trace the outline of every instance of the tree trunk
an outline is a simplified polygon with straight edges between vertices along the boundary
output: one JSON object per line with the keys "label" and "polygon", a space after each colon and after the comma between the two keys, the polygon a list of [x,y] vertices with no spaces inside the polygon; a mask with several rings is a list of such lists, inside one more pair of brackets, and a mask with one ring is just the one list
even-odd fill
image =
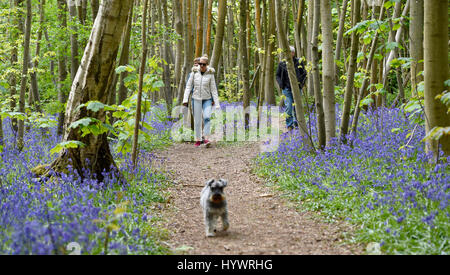
{"label": "tree trunk", "polygon": [[[39,63],[39,59],[43,30],[45,21],[44,12],[45,4],[45,0],[40,0],[39,7],[39,12],[40,16],[39,23],[39,27],[36,47],[35,52],[36,61],[30,63],[30,67],[32,70],[30,73],[31,86],[30,95],[36,111],[41,112],[40,103],[40,96],[38,86],[37,75],[36,71],[38,67]],[[30,59],[31,61],[31,56]]]}
{"label": "tree trunk", "polygon": [[[17,88],[16,90],[17,82],[17,78],[15,73],[11,73],[9,81],[10,91],[10,107],[11,111],[16,111],[17,101],[16,103]],[[21,11],[17,13],[13,20],[13,25],[17,26],[16,28],[12,28],[11,33],[11,41],[18,41],[19,33],[23,33],[23,20]],[[18,48],[17,43],[13,43],[11,54],[11,67],[17,68],[18,58]],[[12,129],[14,133],[18,133],[18,123],[16,118],[11,118]],[[14,6],[17,8],[21,6],[24,0],[15,0],[14,4],[12,4],[12,9]]]}
{"label": "tree trunk", "polygon": [[[122,52],[120,57],[119,64],[121,66],[127,65],[129,63],[129,59],[131,32],[133,16],[133,13],[134,1],[132,1],[131,6],[129,12],[126,29],[125,33],[122,40]],[[120,105],[127,98],[128,94],[128,90],[126,86],[125,85],[125,79],[128,75],[128,73],[125,69],[125,71],[120,73],[120,80],[118,94],[118,104]]]}
{"label": "tree trunk", "polygon": [[276,25],[278,30],[278,37],[282,46],[283,54],[284,59],[286,59],[286,64],[295,105],[295,109],[299,127],[300,129],[300,134],[304,137],[304,141],[311,146],[312,144],[311,140],[309,136],[304,115],[303,104],[299,86],[294,66],[293,58],[291,57],[291,53],[288,42],[287,38],[287,34],[284,28],[282,15],[281,4],[281,0],[275,0]]}
{"label": "tree trunk", "polygon": [[99,7],[99,0],[91,0],[91,5],[93,16],[93,21],[95,21],[95,19],[96,19]]}
{"label": "tree trunk", "polygon": [[315,101],[315,105],[317,125],[317,132],[318,136],[319,148],[321,149],[325,148],[326,144],[326,138],[325,125],[323,105],[323,98],[321,90],[320,79],[319,65],[318,44],[319,23],[320,19],[320,0],[315,0],[313,7],[313,20],[311,40],[311,48],[312,68],[313,88]]}
{"label": "tree trunk", "polygon": [[196,39],[195,56],[198,57],[202,55],[203,37],[203,22],[204,4],[204,0],[198,0],[198,4],[197,19]]}
{"label": "tree trunk", "polygon": [[[297,10],[295,23],[294,21],[294,35],[296,51],[298,57],[301,57],[302,48],[301,37],[301,30],[303,19],[303,15],[305,3],[305,0],[299,0],[299,4]],[[295,15],[295,9],[293,9],[293,15]]]}
{"label": "tree trunk", "polygon": [[212,16],[213,0],[209,0],[208,2],[207,19],[206,41],[205,54],[206,54],[209,56],[210,56],[211,44],[211,40],[212,22]]}
{"label": "tree trunk", "polygon": [[239,39],[240,45],[240,54],[241,76],[243,92],[243,106],[245,114],[245,128],[248,129],[249,123],[249,113],[245,111],[247,111],[247,109],[250,105],[249,76],[249,65],[247,53],[247,0],[240,0],[240,35]]}
{"label": "tree trunk", "polygon": [[324,113],[325,122],[326,140],[326,144],[328,147],[335,136],[336,130],[335,103],[334,84],[335,70],[333,50],[333,38],[331,17],[332,19],[330,1],[321,0],[321,12],[322,40],[323,38],[322,49],[323,68],[322,77],[323,81]]}
{"label": "tree trunk", "polygon": [[219,0],[218,7],[218,18],[217,22],[216,33],[214,41],[214,45],[210,64],[212,68],[218,69],[217,66],[220,58],[222,54],[223,43],[224,33],[225,22],[227,11],[227,1],[225,0]]}
{"label": "tree trunk", "polygon": [[[64,83],[68,75],[66,67],[67,65],[67,60],[66,56],[64,52],[66,47],[65,45],[66,43],[65,34],[64,32],[59,34],[60,41],[64,43],[63,47],[58,48],[58,82],[57,86],[58,94],[58,100],[60,104],[65,104],[67,99],[66,98]],[[63,30],[67,30],[67,21],[66,14],[67,6],[65,0],[57,0],[58,10],[58,19],[60,26]],[[65,117],[65,113],[63,111],[59,113],[58,118],[57,134],[62,136],[63,132],[64,122]]]}
{"label": "tree trunk", "polygon": [[[308,6],[307,27],[308,25],[307,40],[308,45],[307,54],[307,60],[308,64],[313,64],[312,48],[311,45],[313,38],[313,36],[312,38],[314,22],[313,24],[314,16],[313,18],[314,12],[314,0],[308,0]],[[308,94],[311,96],[315,96],[314,85],[313,78],[314,78],[311,70],[308,70],[307,86]]]}
{"label": "tree trunk", "polygon": [[[19,101],[19,112],[25,113],[25,97],[27,85],[27,80],[29,61],[30,41],[31,35],[32,11],[32,7],[31,0],[26,0],[26,9],[27,11],[26,16],[24,37],[23,56],[23,62],[21,82],[21,87]],[[23,147],[24,129],[24,120],[18,120],[18,131],[17,148],[21,151]]]}
{"label": "tree trunk", "polygon": [[[169,40],[165,31],[163,34],[163,43],[162,47],[163,59],[167,62],[163,66],[163,81],[165,85],[163,89],[164,91],[164,98],[166,102],[166,106],[168,115],[172,114],[171,113],[173,100],[173,95],[171,82],[170,75],[170,67],[169,65],[170,61],[169,44]],[[167,5],[167,0],[161,0],[162,3],[163,23],[168,29],[169,27]]]}
{"label": "tree trunk", "polygon": [[[183,33],[182,12],[183,0],[174,0],[173,3],[175,7],[174,13],[175,19],[174,23],[176,32],[180,38],[176,42],[176,59],[175,63],[174,82],[175,85],[179,85],[180,83],[182,67],[183,57],[183,52],[184,44]],[[176,91],[178,91],[178,104],[181,104],[180,99],[181,98],[180,92],[183,89],[178,89],[175,87]]]}
{"label": "tree trunk", "polygon": [[141,107],[143,84],[143,79],[145,68],[147,53],[147,32],[146,28],[147,16],[147,8],[148,0],[144,0],[143,8],[142,31],[142,50],[141,63],[139,71],[138,96],[137,97],[136,112],[134,132],[133,140],[132,153],[132,163],[136,168],[137,161],[138,139],[140,127],[141,113]]}
{"label": "tree trunk", "polygon": [[97,19],[94,24],[81,64],[71,88],[65,114],[65,131],[63,141],[82,141],[86,146],[75,148],[64,148],[53,162],[50,167],[57,172],[67,171],[67,165],[70,164],[83,177],[82,168],[90,170],[97,179],[103,180],[102,171],[109,171],[116,166],[108,145],[107,134],[95,135],[89,134],[82,137],[79,128],[69,127],[72,123],[83,118],[92,117],[104,122],[106,116],[103,110],[97,112],[89,111],[85,108],[78,108],[82,104],[95,100],[104,103],[108,100],[111,82],[115,73],[115,64],[120,42],[127,20],[132,0],[104,0],[100,6]]}
{"label": "tree trunk", "polygon": [[[358,94],[357,99],[355,106],[354,114],[352,122],[352,127],[351,132],[356,135],[358,121],[359,119],[360,109],[361,111],[360,103],[363,98],[368,85],[368,78],[364,78],[360,89]],[[372,65],[374,54],[375,54],[378,37],[378,32],[376,32],[373,39],[372,38],[371,48],[368,59],[366,64],[365,71],[369,71]],[[379,17],[379,21],[383,20],[384,12],[384,2],[386,1],[382,1],[381,5],[381,9]]]}
{"label": "tree trunk", "polygon": [[[354,76],[356,71],[357,61],[357,57],[359,45],[359,36],[356,30],[351,35],[351,47],[346,82],[344,97],[344,101],[340,129],[340,142],[346,143],[347,139],[346,137],[348,133],[349,122],[352,100],[354,85]],[[360,20],[360,10],[361,0],[353,0],[352,3],[352,26],[355,26]]]}
{"label": "tree trunk", "polygon": [[78,29],[76,25],[76,20],[77,12],[75,0],[67,0],[67,4],[69,11],[70,18],[71,24],[70,32],[71,50],[71,80],[74,81],[79,66],[78,55]]}
{"label": "tree trunk", "polygon": [[[397,30],[393,41],[397,42],[395,43],[400,43],[401,39],[402,39],[402,35],[405,25],[405,18],[409,10],[409,6],[410,0],[407,0],[404,9],[402,13],[400,22],[400,26]],[[391,50],[386,61],[383,74],[383,82],[385,85],[385,89],[387,85],[387,83],[388,75],[391,68],[391,64],[393,59],[397,56],[398,52],[398,48],[396,46],[395,48]]]}
{"label": "tree trunk", "polygon": [[423,81],[423,76],[419,73],[423,71],[424,65],[422,61],[423,59],[424,18],[424,0],[412,0],[410,4],[410,23],[409,27],[410,45],[410,57],[412,58],[411,67],[411,79],[412,95],[415,96],[417,95],[417,87],[420,82]]}
{"label": "tree trunk", "polygon": [[[348,0],[344,0],[342,6],[342,11],[340,15],[339,23],[339,27],[337,37],[336,43],[335,60],[338,61],[340,60],[341,49],[342,41],[344,30],[344,26],[347,9],[347,6]],[[336,63],[335,66],[335,81],[337,85],[339,81],[338,69]]]}
{"label": "tree trunk", "polygon": [[[269,26],[268,31],[266,36],[266,40],[268,43],[266,49],[266,56],[265,81],[265,85],[264,89],[265,93],[265,100],[268,105],[276,105],[275,93],[274,91],[275,87],[274,82],[274,57],[272,53],[275,49],[276,45],[274,39],[270,38],[273,36],[274,37],[276,33],[276,28],[275,9],[274,0],[268,0],[269,4],[268,13],[269,11]],[[283,35],[287,35],[284,32]]]}
{"label": "tree trunk", "polygon": [[[447,89],[444,83],[449,79],[448,44],[448,22],[449,18],[448,11],[448,0],[427,0],[424,4],[424,68],[425,74],[424,78],[425,82],[425,110],[427,134],[435,127],[450,127],[450,115],[447,111],[447,108],[436,96],[442,93]],[[441,144],[445,156],[450,156],[450,134],[443,134],[438,143],[435,139],[429,139],[427,143],[427,150],[433,153],[436,159],[439,155],[439,144]]]}

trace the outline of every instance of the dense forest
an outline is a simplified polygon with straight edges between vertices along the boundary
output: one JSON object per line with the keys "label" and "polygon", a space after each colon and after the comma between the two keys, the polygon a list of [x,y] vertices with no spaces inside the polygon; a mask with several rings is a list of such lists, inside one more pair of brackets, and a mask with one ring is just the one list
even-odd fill
{"label": "dense forest", "polygon": [[[281,142],[276,151],[258,154],[251,170],[308,211],[319,212],[326,221],[344,220],[355,226],[356,237],[345,241],[367,245],[367,252],[394,254],[446,254],[450,253],[449,170],[450,143],[449,6],[447,0],[242,0],[0,0],[0,221],[0,254],[68,254],[77,243],[83,254],[170,254],[170,250],[159,241],[167,234],[155,225],[158,219],[149,206],[167,201],[166,190],[173,180],[161,168],[154,151],[163,150],[178,142],[171,129],[180,119],[173,110],[182,105],[186,85],[196,57],[207,56],[212,67],[223,112],[230,106],[242,106],[244,118],[242,129],[250,129],[249,108],[255,108],[259,117],[270,105],[284,112],[287,100],[276,80],[277,68],[285,61],[291,85],[298,127],[291,133],[280,127]],[[295,47],[295,53],[307,74],[304,84],[297,80],[290,47]],[[279,122],[284,125],[285,115],[281,115]]]}

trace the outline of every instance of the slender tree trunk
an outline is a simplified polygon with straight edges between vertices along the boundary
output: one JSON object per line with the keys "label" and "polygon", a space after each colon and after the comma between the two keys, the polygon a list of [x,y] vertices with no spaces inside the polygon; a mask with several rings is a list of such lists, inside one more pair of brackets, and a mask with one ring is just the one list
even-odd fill
{"label": "slender tree trunk", "polygon": [[269,26],[267,34],[266,40],[268,40],[268,44],[266,48],[266,54],[265,83],[265,88],[264,86],[265,94],[265,100],[268,105],[276,105],[275,93],[274,88],[275,90],[274,79],[274,57],[272,53],[275,49],[275,39],[270,38],[272,37],[274,38],[276,33],[276,28],[275,9],[274,0],[268,0],[269,4],[268,13],[269,11]]}
{"label": "slender tree trunk", "polygon": [[211,40],[212,22],[213,19],[212,16],[213,0],[209,0],[208,2],[207,19],[206,41],[205,54],[206,54],[209,56],[210,56],[211,50]]}
{"label": "slender tree trunk", "polygon": [[[424,78],[425,82],[425,110],[427,134],[435,127],[450,127],[450,115],[447,111],[448,107],[435,97],[443,93],[446,89],[444,82],[449,79],[448,42],[449,37],[448,32],[448,24],[449,20],[448,9],[448,0],[427,0],[424,4],[424,68],[425,74]],[[450,135],[447,133],[440,138],[439,142],[433,139],[429,139],[426,147],[429,152],[433,152],[436,160],[439,155],[439,144],[442,145],[442,150],[445,156],[450,156]]]}
{"label": "slender tree trunk", "polygon": [[40,0],[39,7],[40,20],[39,21],[39,27],[36,47],[35,52],[36,61],[30,63],[30,67],[33,69],[30,73],[31,86],[30,95],[36,111],[41,112],[40,103],[40,96],[38,86],[37,75],[36,71],[38,67],[39,63],[39,58],[43,31],[45,20],[44,12],[45,4],[45,0]]}
{"label": "slender tree trunk", "polygon": [[[303,23],[303,16],[305,4],[305,0],[299,0],[299,4],[297,9],[296,18],[294,24],[294,34],[295,44],[296,50],[298,57],[301,57],[302,48],[301,37],[301,30]],[[295,11],[293,8],[293,12],[295,15]]]}
{"label": "slender tree trunk", "polygon": [[[337,36],[336,45],[335,58],[336,62],[340,60],[341,50],[342,41],[344,30],[345,19],[347,10],[347,6],[348,0],[343,0],[342,7],[342,11],[340,15],[339,23],[339,27]],[[336,63],[335,66],[335,81],[337,85],[339,81],[338,69]]]}
{"label": "slender tree trunk", "polygon": [[203,35],[203,22],[204,4],[204,0],[198,0],[197,22],[196,40],[195,55],[197,57],[201,56],[202,55]]}
{"label": "slender tree trunk", "polygon": [[[63,46],[58,48],[58,82],[57,86],[58,94],[58,100],[61,105],[66,103],[66,97],[64,83],[68,75],[67,70],[67,60],[66,56],[64,52],[66,47],[66,39],[65,32],[61,32],[58,36],[60,41],[63,43]],[[58,10],[58,19],[60,26],[63,30],[67,30],[67,21],[66,14],[67,6],[65,0],[57,0]],[[58,114],[58,120],[57,133],[59,136],[63,134],[63,131],[65,115],[64,110]]]}
{"label": "slender tree trunk", "polygon": [[[132,23],[133,17],[134,1],[132,1],[131,6],[128,17],[126,29],[125,33],[122,40],[123,40],[122,45],[122,52],[120,58],[119,65],[122,66],[127,65],[129,62],[130,43]],[[128,90],[126,86],[125,85],[125,79],[128,75],[128,73],[125,69],[125,71],[120,73],[120,80],[118,94],[118,104],[122,104],[123,101],[127,98],[128,94]]]}
{"label": "slender tree trunk", "polygon": [[282,20],[281,0],[275,0],[276,25],[278,30],[278,37],[282,46],[283,54],[284,59],[286,59],[286,64],[293,96],[294,100],[296,114],[301,134],[304,138],[306,143],[311,146],[312,145],[310,137],[309,137],[304,114],[303,105],[302,99],[298,82],[294,66],[293,58],[291,57],[291,53],[288,42],[287,38],[287,34],[284,28]]}
{"label": "slender tree trunk", "polygon": [[[176,32],[180,38],[176,42],[176,59],[175,63],[174,84],[179,85],[180,83],[182,67],[183,57],[183,50],[184,46],[183,33],[182,12],[183,0],[174,0],[173,3],[175,7],[174,11],[175,19],[174,23]],[[183,89],[176,89],[178,92],[178,104],[183,103],[179,101],[183,96],[179,94]]]}
{"label": "slender tree trunk", "polygon": [[227,11],[227,1],[225,0],[219,0],[218,5],[218,18],[217,22],[216,33],[214,41],[214,45],[210,64],[211,66],[212,67],[217,69],[218,61],[222,54],[223,43],[224,33],[225,22]]}
{"label": "slender tree trunk", "polygon": [[318,39],[320,16],[320,0],[314,0],[313,11],[313,20],[311,40],[311,52],[312,64],[313,88],[315,101],[315,105],[317,125],[317,132],[318,136],[319,148],[321,149],[325,148],[326,144],[326,138],[325,125],[323,105],[323,98],[320,85],[319,59],[318,50]]}
{"label": "slender tree trunk", "polygon": [[[307,37],[307,42],[308,46],[307,53],[307,60],[308,64],[313,64],[313,59],[312,46],[311,48],[313,38],[312,33],[313,35],[314,17],[314,0],[308,0],[308,9],[307,24],[308,28]],[[309,96],[315,96],[314,85],[313,79],[314,79],[313,75],[311,70],[308,70],[307,88]]]}
{"label": "slender tree trunk", "polygon": [[243,85],[243,104],[245,115],[245,128],[248,129],[249,123],[249,113],[245,112],[250,105],[249,77],[249,65],[247,53],[247,0],[240,0],[240,35],[239,40],[240,38],[240,55],[241,63],[240,61],[241,69],[241,77]]}
{"label": "slender tree trunk", "polygon": [[71,80],[73,81],[75,78],[79,66],[78,55],[78,29],[76,25],[76,20],[77,12],[75,0],[67,0],[67,4],[69,11],[71,25],[70,30],[71,52]]}
{"label": "slender tree trunk", "polygon": [[99,0],[91,0],[91,5],[93,16],[93,21],[95,21],[95,19],[96,19],[99,7]]}
{"label": "slender tree trunk", "polygon": [[[351,35],[351,47],[346,82],[344,97],[344,101],[340,129],[340,141],[346,144],[348,131],[350,114],[354,85],[354,77],[356,70],[358,49],[359,47],[359,36],[356,30]],[[353,0],[352,3],[352,26],[355,26],[360,20],[360,10],[361,0]]]}
{"label": "slender tree trunk", "polygon": [[[25,113],[25,97],[27,85],[27,80],[29,61],[29,57],[31,32],[32,14],[32,5],[31,0],[26,0],[26,9],[27,11],[26,16],[24,37],[23,50],[23,63],[21,82],[21,87],[19,101],[19,112]],[[17,149],[22,150],[24,143],[23,144],[24,132],[24,120],[18,120],[18,130]]]}
{"label": "slender tree trunk", "polygon": [[[163,66],[163,82],[165,83],[164,92],[164,99],[165,97],[167,111],[169,115],[171,114],[173,99],[173,95],[170,74],[170,65],[169,67],[170,60],[169,45],[168,38],[166,32],[164,32],[163,37],[163,43],[162,48],[164,60],[167,62]],[[163,23],[166,27],[169,27],[168,17],[167,4],[167,0],[161,0],[162,3]]]}
{"label": "slender tree trunk", "polygon": [[[12,28],[11,33],[11,40],[14,41],[11,52],[11,67],[17,68],[18,58],[18,52],[17,41],[19,38],[19,33],[23,33],[23,20],[21,11],[17,13],[13,20],[13,25],[17,26],[17,28]],[[11,72],[9,81],[10,91],[10,105],[11,111],[16,111],[16,105],[17,105],[16,101],[17,89],[16,90],[17,82],[17,78],[15,74]],[[16,118],[11,119],[12,129],[15,134],[18,132],[18,123]],[[23,0],[15,0],[13,6],[18,7],[22,6]]]}
{"label": "slender tree trunk", "polygon": [[81,61],[81,65],[73,82],[68,101],[65,116],[66,130],[62,141],[81,141],[86,145],[82,147],[63,149],[50,166],[56,172],[66,171],[69,162],[83,177],[82,168],[90,170],[97,179],[103,180],[102,171],[109,171],[116,166],[110,151],[106,134],[97,135],[89,134],[82,137],[80,128],[68,127],[80,119],[90,117],[95,118],[104,123],[107,115],[102,109],[97,112],[90,111],[85,108],[78,108],[82,104],[95,100],[104,103],[108,101],[110,87],[115,71],[117,54],[120,42],[127,20],[132,0],[104,0],[100,6],[97,19],[94,24],[84,55]]}
{"label": "slender tree trunk", "polygon": [[[410,0],[407,0],[404,9],[402,13],[402,18],[400,21],[400,27],[398,28],[396,33],[394,39],[395,42],[400,44],[400,40],[402,39],[402,34],[405,27],[405,18],[407,14],[409,11],[409,6]],[[385,85],[385,89],[386,87],[389,72],[391,68],[391,64],[393,59],[395,58],[398,53],[398,49],[396,46],[395,48],[391,50],[386,61],[383,74],[383,82]]]}
{"label": "slender tree trunk", "polygon": [[148,0],[144,0],[143,9],[142,32],[142,50],[141,63],[139,71],[139,79],[137,101],[135,122],[133,143],[132,150],[132,162],[135,167],[137,163],[138,138],[140,128],[141,112],[141,107],[143,84],[143,79],[145,68],[147,53],[147,32],[146,28],[147,16],[147,8]]}
{"label": "slender tree trunk", "polygon": [[333,38],[331,17],[332,19],[330,1],[321,0],[321,12],[322,40],[323,38],[322,49],[323,68],[322,77],[323,81],[324,111],[326,138],[326,144],[328,147],[335,136],[336,130],[335,103],[335,99],[334,86],[335,68],[333,50]]}
{"label": "slender tree trunk", "polygon": [[[360,103],[363,98],[368,85],[368,79],[364,78],[360,89],[358,95],[355,107],[354,114],[352,122],[352,128],[351,133],[356,134],[360,111],[361,111]],[[371,48],[368,59],[366,64],[365,71],[369,71],[372,65],[374,54],[375,54],[378,37],[378,32],[376,32],[373,39],[372,38]],[[385,1],[383,0],[381,4],[381,9],[379,17],[379,21],[383,20],[384,14],[384,3]]]}
{"label": "slender tree trunk", "polygon": [[423,81],[423,77],[420,73],[424,70],[423,57],[423,49],[424,27],[424,0],[411,0],[410,7],[410,23],[409,27],[410,45],[410,57],[412,58],[411,67],[411,79],[412,95],[415,96],[417,95],[417,87],[419,82]]}
{"label": "slender tree trunk", "polygon": [[[257,44],[258,50],[258,54],[260,66],[259,75],[259,82],[258,89],[256,89],[258,100],[258,112],[259,114],[260,109],[259,107],[262,106],[264,94],[264,74],[265,70],[264,61],[265,60],[263,52],[264,46],[263,36],[262,32],[261,21],[261,9],[260,0],[256,0],[255,3],[255,27]],[[259,121],[260,114],[259,116],[258,114],[258,121]]]}

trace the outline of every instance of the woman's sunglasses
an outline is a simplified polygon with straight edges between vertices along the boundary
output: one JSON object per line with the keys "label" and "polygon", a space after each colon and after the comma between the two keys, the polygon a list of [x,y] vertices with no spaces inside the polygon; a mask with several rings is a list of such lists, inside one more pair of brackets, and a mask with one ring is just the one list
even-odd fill
{"label": "woman's sunglasses", "polygon": [[198,65],[202,66],[206,66],[208,64],[204,63],[198,63]]}

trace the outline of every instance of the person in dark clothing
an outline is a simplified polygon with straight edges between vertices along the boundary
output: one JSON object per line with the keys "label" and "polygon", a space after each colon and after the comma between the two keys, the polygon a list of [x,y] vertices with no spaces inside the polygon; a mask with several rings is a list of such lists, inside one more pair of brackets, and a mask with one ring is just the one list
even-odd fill
{"label": "person in dark clothing", "polygon": [[[294,101],[290,82],[288,74],[286,62],[284,61],[279,63],[276,74],[276,79],[279,86],[283,94],[286,98],[285,97],[286,114],[287,112],[286,125],[288,130],[292,130],[294,127],[298,127],[298,124],[295,111],[295,107],[293,107]],[[299,84],[300,92],[302,92],[302,88],[304,83],[306,79],[306,71],[303,62],[300,63],[299,59],[295,57],[295,47],[290,47],[298,82]]]}

